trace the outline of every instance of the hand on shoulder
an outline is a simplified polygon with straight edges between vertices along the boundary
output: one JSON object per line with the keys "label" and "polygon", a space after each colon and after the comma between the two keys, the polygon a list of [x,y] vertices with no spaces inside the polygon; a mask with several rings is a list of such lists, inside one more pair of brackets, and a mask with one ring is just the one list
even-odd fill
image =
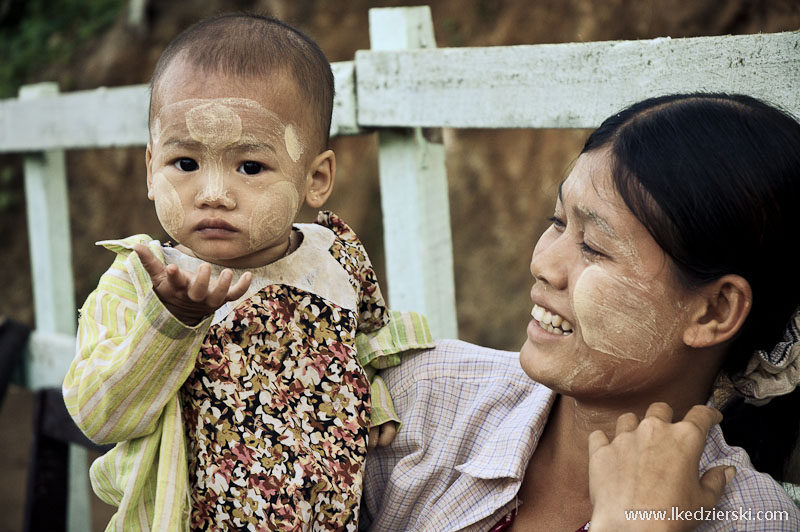
{"label": "hand on shoulder", "polygon": [[[655,403],[650,406],[641,422],[634,413],[624,414],[618,418],[615,435],[611,441],[601,430],[591,433],[589,440],[590,466],[590,494],[593,505],[591,532],[620,531],[681,531],[694,530],[700,523],[689,520],[669,520],[674,508],[682,512],[714,507],[719,500],[727,483],[733,478],[736,469],[731,466],[721,466],[710,469],[700,479],[699,474],[699,462],[709,429],[723,419],[719,411],[697,404],[678,422],[672,423],[672,409],[665,403]],[[661,520],[657,514],[634,513],[638,511],[665,512]]]}

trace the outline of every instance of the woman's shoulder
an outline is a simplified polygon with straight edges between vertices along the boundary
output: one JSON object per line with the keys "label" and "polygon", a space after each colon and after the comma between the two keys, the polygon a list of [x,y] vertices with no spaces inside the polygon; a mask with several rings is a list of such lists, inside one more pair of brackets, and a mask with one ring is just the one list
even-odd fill
{"label": "woman's shoulder", "polygon": [[459,340],[436,340],[434,347],[404,356],[400,365],[381,372],[390,389],[395,389],[399,392],[413,386],[426,385],[441,387],[477,382],[485,386],[493,383],[504,383],[531,390],[544,387],[530,379],[521,368],[518,353],[484,347]]}
{"label": "woman's shoulder", "polygon": [[714,426],[709,433],[705,449],[700,462],[700,473],[719,465],[733,465],[738,470],[732,481],[728,483],[721,499],[713,509],[705,509],[709,514],[703,526],[697,529],[704,532],[717,531],[747,530],[770,531],[800,530],[800,511],[780,484],[767,474],[757,471],[753,466],[746,452],[742,448],[729,446],[725,441],[719,426]]}
{"label": "woman's shoulder", "polygon": [[494,349],[473,344],[460,340],[453,339],[435,340],[434,347],[416,352],[403,358],[403,364],[392,371],[402,374],[413,372],[415,378],[438,378],[443,376],[462,380],[478,377],[486,379],[489,375],[486,371],[490,369],[506,374],[524,376],[519,363],[519,354],[515,352]]}

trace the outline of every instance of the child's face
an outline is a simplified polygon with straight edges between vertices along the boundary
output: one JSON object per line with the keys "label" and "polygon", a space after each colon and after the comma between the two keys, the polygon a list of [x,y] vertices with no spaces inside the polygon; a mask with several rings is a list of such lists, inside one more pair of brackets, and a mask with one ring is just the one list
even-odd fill
{"label": "child's face", "polygon": [[[291,227],[303,200],[316,207],[324,202],[333,179],[333,152],[309,153],[310,123],[295,95],[294,84],[284,76],[275,76],[273,83],[258,83],[222,75],[199,75],[189,66],[177,59],[164,73],[158,88],[158,108],[151,124],[151,140],[147,148],[148,197],[154,201],[160,222],[169,235],[187,251],[204,260],[229,267],[256,267],[278,259],[285,250]],[[320,187],[320,170],[328,175],[328,188]]]}

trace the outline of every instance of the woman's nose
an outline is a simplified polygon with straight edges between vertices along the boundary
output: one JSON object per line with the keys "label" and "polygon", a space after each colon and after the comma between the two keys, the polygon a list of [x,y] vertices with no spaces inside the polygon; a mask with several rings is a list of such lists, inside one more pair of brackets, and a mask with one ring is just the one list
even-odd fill
{"label": "woman's nose", "polygon": [[226,186],[224,175],[221,171],[210,171],[205,177],[204,186],[198,193],[196,197],[196,206],[203,207],[233,209],[236,205],[235,201]]}
{"label": "woman's nose", "polygon": [[548,233],[554,232],[552,228],[544,233],[534,248],[529,270],[537,282],[543,282],[557,289],[566,289],[568,282],[567,274],[569,263],[569,256],[565,238],[557,233],[553,235]]}

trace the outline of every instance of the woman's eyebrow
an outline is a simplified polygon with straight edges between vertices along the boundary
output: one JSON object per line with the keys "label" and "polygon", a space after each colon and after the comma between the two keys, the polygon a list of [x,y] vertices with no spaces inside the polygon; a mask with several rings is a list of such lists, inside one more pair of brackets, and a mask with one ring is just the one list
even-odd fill
{"label": "woman's eyebrow", "polygon": [[[583,206],[579,206],[572,209],[576,215],[576,216],[585,221],[587,220],[593,223],[604,233],[613,238],[619,238],[617,233],[607,219],[592,209]],[[558,188],[558,198],[563,207],[565,204],[562,193],[562,189],[564,181],[562,181]]]}
{"label": "woman's eyebrow", "polygon": [[615,238],[619,238],[616,232],[608,221],[595,211],[585,207],[576,207],[575,212],[584,219],[592,222],[597,226],[599,230],[611,237]]}

